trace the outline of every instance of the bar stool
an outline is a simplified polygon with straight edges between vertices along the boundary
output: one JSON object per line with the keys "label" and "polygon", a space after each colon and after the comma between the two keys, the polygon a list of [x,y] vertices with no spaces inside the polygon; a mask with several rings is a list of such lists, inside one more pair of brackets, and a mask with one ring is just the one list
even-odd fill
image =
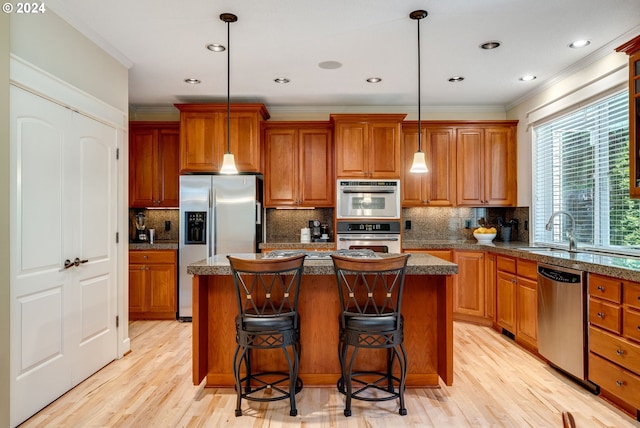
{"label": "bar stool", "polygon": [[[399,415],[406,415],[404,396],[407,371],[407,357],[403,342],[403,319],[401,313],[401,306],[406,266],[409,254],[373,259],[358,259],[332,255],[337,282],[341,306],[339,318],[339,339],[338,352],[342,375],[337,384],[338,391],[346,396],[344,415],[351,416],[351,400],[380,401],[399,399]],[[373,349],[386,349],[386,369],[382,371],[354,371],[354,363],[359,350],[364,348]],[[397,359],[398,375],[394,374],[394,363]]]}
{"label": "bar stool", "polygon": [[[280,400],[290,398],[290,416],[297,416],[295,396],[304,387],[298,376],[300,345],[300,334],[298,308],[298,299],[304,259],[304,254],[293,257],[278,259],[244,259],[228,256],[234,280],[239,313],[236,319],[236,339],[237,345],[233,360],[233,368],[236,386],[237,400],[235,415],[242,416],[241,403],[242,399],[263,402]],[[281,349],[288,364],[288,371],[268,371],[254,372],[252,368],[252,353],[253,349]],[[241,372],[244,363],[244,377]]]}

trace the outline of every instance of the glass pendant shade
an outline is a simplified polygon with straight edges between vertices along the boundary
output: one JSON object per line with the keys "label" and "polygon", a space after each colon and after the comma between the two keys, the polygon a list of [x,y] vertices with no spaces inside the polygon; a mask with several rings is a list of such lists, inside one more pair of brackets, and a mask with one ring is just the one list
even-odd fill
{"label": "glass pendant shade", "polygon": [[236,167],[234,156],[232,153],[226,153],[223,157],[223,162],[220,171],[221,174],[237,174],[238,172],[237,168]]}
{"label": "glass pendant shade", "polygon": [[414,157],[412,165],[410,169],[410,173],[427,173],[428,171],[424,152],[419,151],[414,153]]}

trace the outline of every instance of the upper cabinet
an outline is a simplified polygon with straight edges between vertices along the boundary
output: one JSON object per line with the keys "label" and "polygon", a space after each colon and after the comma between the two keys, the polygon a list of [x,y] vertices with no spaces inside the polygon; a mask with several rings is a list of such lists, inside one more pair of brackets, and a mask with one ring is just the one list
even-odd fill
{"label": "upper cabinet", "polygon": [[330,116],[335,126],[335,162],[337,178],[400,178],[401,172],[401,124],[406,114],[336,114]]}
{"label": "upper cabinet", "polygon": [[[209,173],[218,173],[222,165],[223,156],[227,150],[227,104],[175,104],[180,111],[180,173],[194,172]],[[244,172],[257,173],[261,172],[260,145],[260,128],[261,122],[269,118],[269,114],[263,104],[231,104],[230,137],[230,150],[234,155],[238,172]]]}
{"label": "upper cabinet", "polygon": [[457,126],[456,145],[457,155],[457,206],[515,206],[517,202],[517,192],[516,121],[505,122],[480,125]]}
{"label": "upper cabinet", "polygon": [[264,124],[264,147],[265,207],[333,207],[335,202],[334,197],[335,178],[333,171],[333,150],[332,127],[329,122],[279,122]]}
{"label": "upper cabinet", "polygon": [[180,128],[178,122],[130,122],[129,129],[129,206],[138,208],[153,207],[179,207],[179,142]]}
{"label": "upper cabinet", "polygon": [[402,155],[403,161],[401,194],[402,192],[402,207],[438,206],[454,206],[456,201],[456,148],[455,139],[456,131],[454,126],[443,126],[436,124],[421,124],[422,138],[422,150],[425,154],[427,166],[429,171],[425,174],[416,174],[409,172],[411,166],[413,162],[413,156],[418,148],[418,129],[417,122],[405,122],[402,126]]}
{"label": "upper cabinet", "polygon": [[640,134],[639,130],[640,126],[640,35],[616,49],[619,52],[624,52],[629,55],[629,112],[630,164],[630,196],[636,198],[640,198]]}

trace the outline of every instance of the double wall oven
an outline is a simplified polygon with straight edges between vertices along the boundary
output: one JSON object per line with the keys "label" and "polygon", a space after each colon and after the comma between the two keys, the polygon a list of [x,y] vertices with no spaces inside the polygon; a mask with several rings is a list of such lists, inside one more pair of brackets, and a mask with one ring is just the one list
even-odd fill
{"label": "double wall oven", "polygon": [[376,252],[389,253],[401,253],[400,214],[401,209],[400,200],[400,180],[373,180],[339,179],[337,183],[337,204],[336,245],[338,250],[347,250],[370,249]]}

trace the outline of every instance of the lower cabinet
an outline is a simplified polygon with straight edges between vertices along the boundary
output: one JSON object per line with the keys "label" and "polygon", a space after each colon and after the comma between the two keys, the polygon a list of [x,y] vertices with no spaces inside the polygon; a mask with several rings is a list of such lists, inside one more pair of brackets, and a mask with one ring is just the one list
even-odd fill
{"label": "lower cabinet", "polygon": [[[453,307],[454,319],[478,321],[486,320],[485,301],[485,253],[481,251],[454,251],[454,261],[458,266],[458,274],[454,276],[453,285]],[[473,316],[475,319],[468,319]]]}
{"label": "lower cabinet", "polygon": [[640,415],[640,283],[589,273],[589,360],[588,379],[601,387],[601,394],[614,402],[632,414]]}
{"label": "lower cabinet", "polygon": [[129,255],[129,320],[154,319],[175,319],[177,308],[177,250],[130,250]]}
{"label": "lower cabinet", "polygon": [[505,256],[496,256],[496,324],[514,335],[515,340],[537,350],[537,334],[538,330],[537,303],[537,262]]}

